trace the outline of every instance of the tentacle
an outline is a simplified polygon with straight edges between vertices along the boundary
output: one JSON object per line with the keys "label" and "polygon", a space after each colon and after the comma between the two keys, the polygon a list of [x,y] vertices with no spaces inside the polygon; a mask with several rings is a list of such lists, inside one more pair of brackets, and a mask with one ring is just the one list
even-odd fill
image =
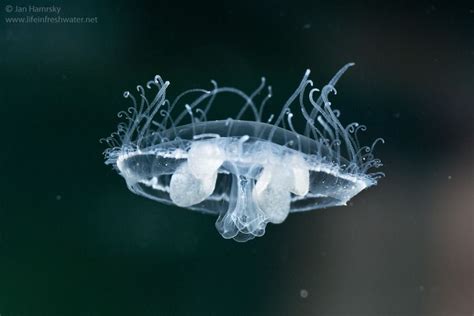
{"label": "tentacle", "polygon": [[254,114],[254,120],[260,122],[261,120],[261,116],[260,118],[259,112],[253,102],[253,98],[261,92],[265,86],[266,78],[264,77],[261,78],[261,83],[257,89],[252,93],[246,103],[238,114],[235,119],[240,120],[242,116],[250,105],[252,111]]}
{"label": "tentacle", "polygon": [[311,70],[307,69],[298,87],[295,91],[286,102],[274,124],[274,126],[271,131],[270,134],[269,139],[272,140],[276,129],[282,121],[284,116],[288,109],[296,98],[299,95],[304,92],[304,88],[306,87],[310,71]]}

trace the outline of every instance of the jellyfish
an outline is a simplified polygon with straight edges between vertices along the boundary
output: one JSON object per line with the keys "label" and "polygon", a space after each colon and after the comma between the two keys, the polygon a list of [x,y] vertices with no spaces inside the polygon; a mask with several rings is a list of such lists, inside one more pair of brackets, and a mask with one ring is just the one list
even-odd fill
{"label": "jellyfish", "polygon": [[[173,99],[166,97],[170,83],[157,75],[144,86],[136,86],[137,93],[124,92],[124,97],[131,100],[131,106],[117,115],[123,119],[116,132],[103,140],[108,146],[104,153],[106,164],[111,165],[124,179],[130,191],[141,196],[163,203],[218,216],[215,227],[224,238],[242,242],[264,235],[267,223],[281,224],[290,213],[346,205],[349,200],[363,190],[375,185],[383,173],[370,171],[383,165],[373,154],[375,145],[384,139],[378,138],[369,146],[360,146],[357,133],[366,130],[366,126],[354,122],[344,126],[339,120],[340,112],[331,105],[329,95],[337,93],[335,86],[340,78],[353,63],[348,63],[338,71],[328,83],[320,89],[314,88],[307,69],[296,89],[276,114],[264,111],[272,96],[272,89],[263,77],[257,89],[248,95],[235,87],[221,87],[213,80],[211,89],[193,89],[182,92]],[[223,94],[234,96],[240,106],[232,117],[212,119],[213,110]]]}

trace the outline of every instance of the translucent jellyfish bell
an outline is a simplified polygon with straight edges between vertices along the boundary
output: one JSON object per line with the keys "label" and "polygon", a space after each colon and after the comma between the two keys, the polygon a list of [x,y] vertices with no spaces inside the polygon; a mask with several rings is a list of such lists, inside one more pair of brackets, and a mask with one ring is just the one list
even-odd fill
{"label": "translucent jellyfish bell", "polygon": [[[118,125],[118,130],[105,140],[110,147],[105,151],[106,164],[112,164],[124,179],[132,192],[157,201],[219,216],[215,225],[223,238],[232,238],[238,241],[245,241],[264,234],[267,223],[282,223],[289,213],[343,205],[361,191],[376,184],[382,173],[369,173],[369,169],[381,167],[381,162],[372,153],[377,140],[370,146],[360,146],[356,135],[367,128],[354,122],[344,127],[339,120],[339,111],[333,108],[328,98],[330,93],[336,93],[335,84],[346,70],[354,64],[346,64],[321,90],[312,88],[308,69],[296,90],[276,114],[265,115],[265,105],[271,97],[271,87],[261,96],[266,84],[263,77],[260,86],[249,95],[237,89],[229,87],[220,87],[212,80],[212,90],[194,89],[183,92],[172,101],[167,100],[166,94],[170,83],[157,76],[144,87],[137,86],[138,98],[126,91],[124,97],[132,99],[132,107],[118,114],[126,121]],[[212,120],[208,119],[214,105],[222,94],[232,94],[243,101],[234,118]],[[293,126],[294,115],[304,122],[304,126]],[[156,90],[153,98],[146,97],[146,90]],[[251,113],[253,120],[243,120],[243,115]]]}

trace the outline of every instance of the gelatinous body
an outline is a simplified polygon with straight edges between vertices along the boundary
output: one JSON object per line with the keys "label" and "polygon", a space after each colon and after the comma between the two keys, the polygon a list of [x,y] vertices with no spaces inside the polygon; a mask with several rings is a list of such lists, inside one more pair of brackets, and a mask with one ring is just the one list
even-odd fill
{"label": "gelatinous body", "polygon": [[[144,87],[136,87],[140,96],[138,100],[128,91],[124,95],[132,100],[133,106],[118,115],[126,117],[126,122],[119,124],[118,131],[105,140],[111,146],[105,152],[106,164],[112,164],[125,179],[128,187],[132,192],[154,200],[219,216],[215,226],[224,238],[232,238],[238,241],[245,241],[264,234],[267,223],[282,223],[290,212],[304,211],[346,204],[350,199],[361,191],[375,184],[382,173],[368,173],[369,169],[380,167],[382,163],[371,154],[377,139],[371,147],[358,145],[357,132],[366,128],[354,122],[344,127],[339,120],[339,111],[332,108],[327,95],[336,93],[335,85],[339,78],[353,64],[347,64],[320,90],[312,88],[308,69],[298,87],[278,113],[265,116],[264,108],[271,96],[271,87],[265,96],[260,96],[265,84],[264,77],[260,86],[250,96],[234,88],[218,86],[213,80],[213,90],[194,89],[183,92],[171,102],[165,97],[169,84],[156,75],[154,80],[147,83],[147,89],[157,88],[153,99],[146,98]],[[232,94],[244,100],[235,117],[218,120],[207,119],[220,94]],[[296,114],[304,123],[300,129],[293,121]],[[252,114],[253,120],[242,120],[247,111]],[[257,106],[256,98],[262,99]]]}

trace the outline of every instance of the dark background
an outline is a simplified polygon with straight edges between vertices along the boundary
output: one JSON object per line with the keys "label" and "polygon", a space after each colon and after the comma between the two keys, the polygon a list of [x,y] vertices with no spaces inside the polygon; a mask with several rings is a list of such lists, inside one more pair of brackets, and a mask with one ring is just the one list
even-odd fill
{"label": "dark background", "polygon": [[[155,1],[146,3],[115,1],[69,3],[61,0],[46,2],[2,1],[0,28],[0,172],[0,315],[456,315],[474,314],[474,197],[474,103],[474,4],[432,1],[378,2],[310,1],[219,1],[213,2]],[[158,73],[171,82],[171,96],[191,87],[210,87],[209,79],[250,92],[258,85],[260,76],[265,75],[274,88],[273,110],[277,110],[297,85],[306,68],[311,68],[316,87],[321,87],[344,63],[357,62],[341,80],[334,105],[342,111],[342,123],[358,121],[369,125],[362,142],[368,144],[380,136],[387,142],[375,151],[383,161],[386,175],[379,185],[356,196],[349,206],[291,215],[282,225],[269,225],[265,236],[244,244],[223,239],[214,228],[215,218],[175,207],[165,206],[129,193],[122,178],[102,162],[104,146],[97,141],[114,130],[118,121],[116,113],[129,105],[121,93],[149,80]],[[97,17],[97,24],[8,24],[4,18],[23,15],[4,12],[8,5],[53,5],[61,7],[61,16]],[[223,104],[228,109],[239,105]]]}

